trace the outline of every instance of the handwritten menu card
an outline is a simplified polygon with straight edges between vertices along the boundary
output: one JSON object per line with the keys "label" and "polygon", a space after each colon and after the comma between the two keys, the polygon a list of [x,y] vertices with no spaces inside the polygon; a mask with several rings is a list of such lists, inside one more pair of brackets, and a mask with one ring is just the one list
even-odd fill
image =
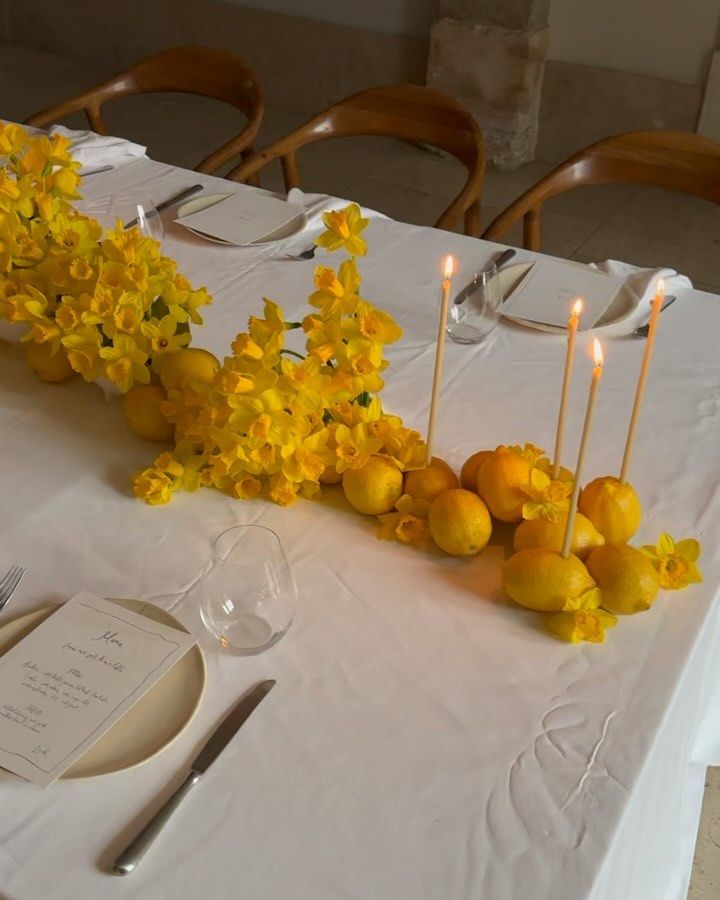
{"label": "handwritten menu card", "polygon": [[566,326],[572,304],[579,296],[584,301],[580,320],[580,330],[589,330],[599,322],[622,286],[621,278],[561,260],[541,259],[535,263],[503,305],[503,312],[511,317],[561,327]]}
{"label": "handwritten menu card", "polygon": [[187,652],[196,641],[191,635],[144,617],[116,604],[87,593],[79,593],[0,658],[0,766],[42,786],[50,785],[91,746]]}

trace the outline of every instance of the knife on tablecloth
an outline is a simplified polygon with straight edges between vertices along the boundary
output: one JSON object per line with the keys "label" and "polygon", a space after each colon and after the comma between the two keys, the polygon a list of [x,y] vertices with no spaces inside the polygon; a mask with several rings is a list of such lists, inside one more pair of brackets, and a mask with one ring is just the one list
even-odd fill
{"label": "knife on tablecloth", "polygon": [[259,704],[275,685],[275,680],[270,679],[259,683],[244,696],[220,723],[196,758],[192,763],[190,773],[184,782],[155,814],[115,861],[112,871],[118,875],[125,875],[133,871],[170,817],[180,804],[184,798],[222,751]]}

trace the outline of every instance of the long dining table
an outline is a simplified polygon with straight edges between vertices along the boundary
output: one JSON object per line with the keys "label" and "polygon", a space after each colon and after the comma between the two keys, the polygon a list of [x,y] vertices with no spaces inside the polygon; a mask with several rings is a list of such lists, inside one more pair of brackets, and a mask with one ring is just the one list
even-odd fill
{"label": "long dining table", "polygon": [[[4,900],[97,900],[101,898],[310,900],[685,900],[707,765],[720,762],[720,609],[720,489],[717,476],[720,435],[720,297],[688,288],[662,317],[630,474],[645,509],[636,544],[654,543],[661,531],[701,540],[704,581],[681,593],[663,592],[649,612],[622,619],[603,645],[560,643],[541,629],[537,616],[512,604],[501,591],[499,566],[509,547],[501,528],[484,553],[466,561],[377,539],[377,522],[351,512],[339,487],[325,489],[323,499],[281,508],[263,500],[238,501],[212,490],[176,494],[169,506],[149,507],[131,496],[130,475],[152,462],[157,448],[130,433],[118,404],[78,378],[61,386],[38,383],[14,341],[0,342],[0,569],[19,564],[28,571],[0,623],[86,590],[101,596],[139,598],[166,608],[198,634],[207,664],[207,688],[196,717],[171,745],[138,767],[96,778],[60,780],[46,790],[0,771],[0,897]],[[565,346],[563,335],[543,334],[503,321],[481,346],[447,344],[435,452],[457,468],[477,449],[529,441],[552,450]],[[441,259],[451,252],[459,263],[458,287],[499,249],[492,243],[374,216],[365,232],[370,252],[358,262],[365,296],[397,318],[405,336],[388,348],[383,405],[422,432],[426,427],[436,339]],[[299,603],[289,634],[265,654],[244,658],[222,652],[198,619],[197,591],[217,534],[240,523],[263,523],[280,535],[298,585]],[[179,227],[166,212],[164,250],[195,285],[207,285],[214,299],[192,341],[221,357],[267,295],[293,319],[302,319],[317,262],[336,262],[322,251],[310,262],[209,243]],[[109,874],[111,862],[136,829],[172,789],[217,721],[252,683],[272,676],[278,685],[205,777],[138,868],[123,879]],[[644,343],[627,336],[605,340],[606,363],[584,476],[617,475]],[[158,202],[196,181],[213,191],[254,190],[143,158],[87,180],[83,191],[90,202],[117,193],[143,192]],[[568,455],[577,448],[590,372],[588,334],[581,334],[568,416]]]}

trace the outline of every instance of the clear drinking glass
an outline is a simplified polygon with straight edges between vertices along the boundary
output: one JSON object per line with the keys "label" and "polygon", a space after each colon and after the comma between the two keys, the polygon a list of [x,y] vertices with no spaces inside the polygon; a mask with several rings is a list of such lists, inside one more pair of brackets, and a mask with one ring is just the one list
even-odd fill
{"label": "clear drinking glass", "polygon": [[451,302],[448,314],[447,335],[455,342],[463,344],[478,344],[487,338],[499,321],[502,301],[502,289],[496,266],[491,260],[483,269],[475,274],[470,282]]}
{"label": "clear drinking glass", "polygon": [[161,217],[150,197],[142,194],[118,194],[92,200],[81,204],[82,212],[96,219],[106,230],[113,229],[119,219],[126,226],[130,223],[145,235],[153,238],[162,244],[164,231]]}
{"label": "clear drinking glass", "polygon": [[218,640],[222,648],[239,655],[250,655],[260,653],[275,644],[287,631],[293,619],[297,600],[297,592],[288,561],[279,538],[272,530],[260,525],[244,525],[230,528],[220,534],[213,545],[213,567],[200,584],[200,613],[205,626]]}

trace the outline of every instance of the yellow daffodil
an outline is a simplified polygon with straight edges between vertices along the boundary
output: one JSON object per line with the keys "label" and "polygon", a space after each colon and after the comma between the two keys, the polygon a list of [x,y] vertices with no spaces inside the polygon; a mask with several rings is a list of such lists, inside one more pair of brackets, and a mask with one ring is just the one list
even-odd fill
{"label": "yellow daffodil", "polygon": [[350,254],[354,256],[364,256],[367,251],[366,242],[360,236],[368,224],[368,219],[362,218],[359,206],[355,202],[344,209],[323,213],[323,222],[327,230],[318,237],[315,242],[317,246],[325,248],[332,252],[342,247]]}
{"label": "yellow daffodil", "polygon": [[262,484],[254,475],[244,472],[234,477],[231,484],[230,493],[238,499],[253,499],[259,494],[262,488]]}
{"label": "yellow daffodil", "polygon": [[369,459],[381,449],[382,445],[381,441],[368,435],[366,426],[362,422],[351,429],[341,424],[334,427],[333,436],[336,449],[336,472],[341,473],[348,469],[356,469],[362,467]]}
{"label": "yellow daffodil", "polygon": [[133,482],[133,492],[135,496],[151,505],[160,505],[168,503],[172,499],[173,485],[173,479],[155,467],[149,467],[137,474]]}
{"label": "yellow daffodil", "polygon": [[12,123],[0,123],[0,156],[7,157],[15,156],[23,150],[28,144],[28,133],[22,126]]}
{"label": "yellow daffodil", "polygon": [[530,498],[523,504],[522,513],[524,519],[533,519],[544,518],[553,523],[559,522],[561,517],[569,508],[569,496],[572,491],[572,483],[552,479],[538,467],[531,470],[529,483],[520,489]]}
{"label": "yellow daffodil", "polygon": [[522,447],[518,445],[507,446],[507,450],[511,452],[516,453],[524,458],[529,462],[531,466],[544,469],[544,463],[547,461],[545,451],[531,443],[525,443]]}
{"label": "yellow daffodil", "polygon": [[184,331],[179,334],[177,330],[179,323],[176,318],[168,314],[161,319],[152,318],[148,321],[142,321],[140,328],[142,333],[148,340],[152,354],[159,355],[176,351],[187,345],[191,338],[189,331]]}
{"label": "yellow daffodil", "polygon": [[333,316],[344,315],[354,315],[360,303],[358,292],[361,281],[357,268],[353,259],[348,259],[341,264],[336,275],[334,268],[319,265],[315,270],[314,278],[316,290],[308,299],[310,305],[319,308],[323,319],[327,319]]}
{"label": "yellow daffodil", "polygon": [[357,338],[366,339],[375,344],[390,344],[402,338],[402,331],[390,315],[377,309],[365,301],[361,301],[357,307],[356,315],[345,320],[342,325],[343,338],[349,341]]}
{"label": "yellow daffodil", "polygon": [[290,481],[283,474],[279,473],[270,477],[269,484],[269,495],[272,500],[279,505],[284,506],[290,505],[297,497],[299,486],[296,482]]}
{"label": "yellow daffodil", "polygon": [[150,372],[147,364],[147,355],[134,339],[126,335],[118,334],[114,339],[111,346],[105,346],[101,348],[100,355],[105,362],[105,372],[109,380],[118,386],[122,392],[127,392],[135,381],[146,384],[150,382]]}
{"label": "yellow daffodil", "polygon": [[61,341],[71,366],[78,373],[88,382],[92,381],[98,377],[101,371],[100,353],[101,343],[100,333],[96,327],[85,325],[72,332],[63,336]]}
{"label": "yellow daffodil", "polygon": [[701,545],[697,540],[688,538],[676,542],[668,533],[662,533],[655,546],[650,545],[642,546],[642,550],[651,560],[658,574],[661,588],[673,590],[684,589],[688,584],[702,582],[702,576],[696,564],[701,554]]}
{"label": "yellow daffodil", "polygon": [[428,517],[430,505],[427,501],[414,499],[407,493],[399,498],[393,512],[378,516],[381,526],[377,536],[382,539],[395,540],[405,544],[410,544],[418,546],[425,544],[429,537]]}
{"label": "yellow daffodil", "polygon": [[614,626],[617,622],[617,617],[601,609],[582,609],[566,612],[561,612],[543,617],[546,629],[560,639],[572,643],[588,642],[601,643],[605,641],[605,630]]}
{"label": "yellow daffodil", "polygon": [[327,429],[323,429],[303,438],[296,445],[290,444],[282,447],[281,454],[283,458],[282,473],[290,482],[302,482],[307,481],[316,482],[331,463],[334,455],[327,448],[329,433]]}

